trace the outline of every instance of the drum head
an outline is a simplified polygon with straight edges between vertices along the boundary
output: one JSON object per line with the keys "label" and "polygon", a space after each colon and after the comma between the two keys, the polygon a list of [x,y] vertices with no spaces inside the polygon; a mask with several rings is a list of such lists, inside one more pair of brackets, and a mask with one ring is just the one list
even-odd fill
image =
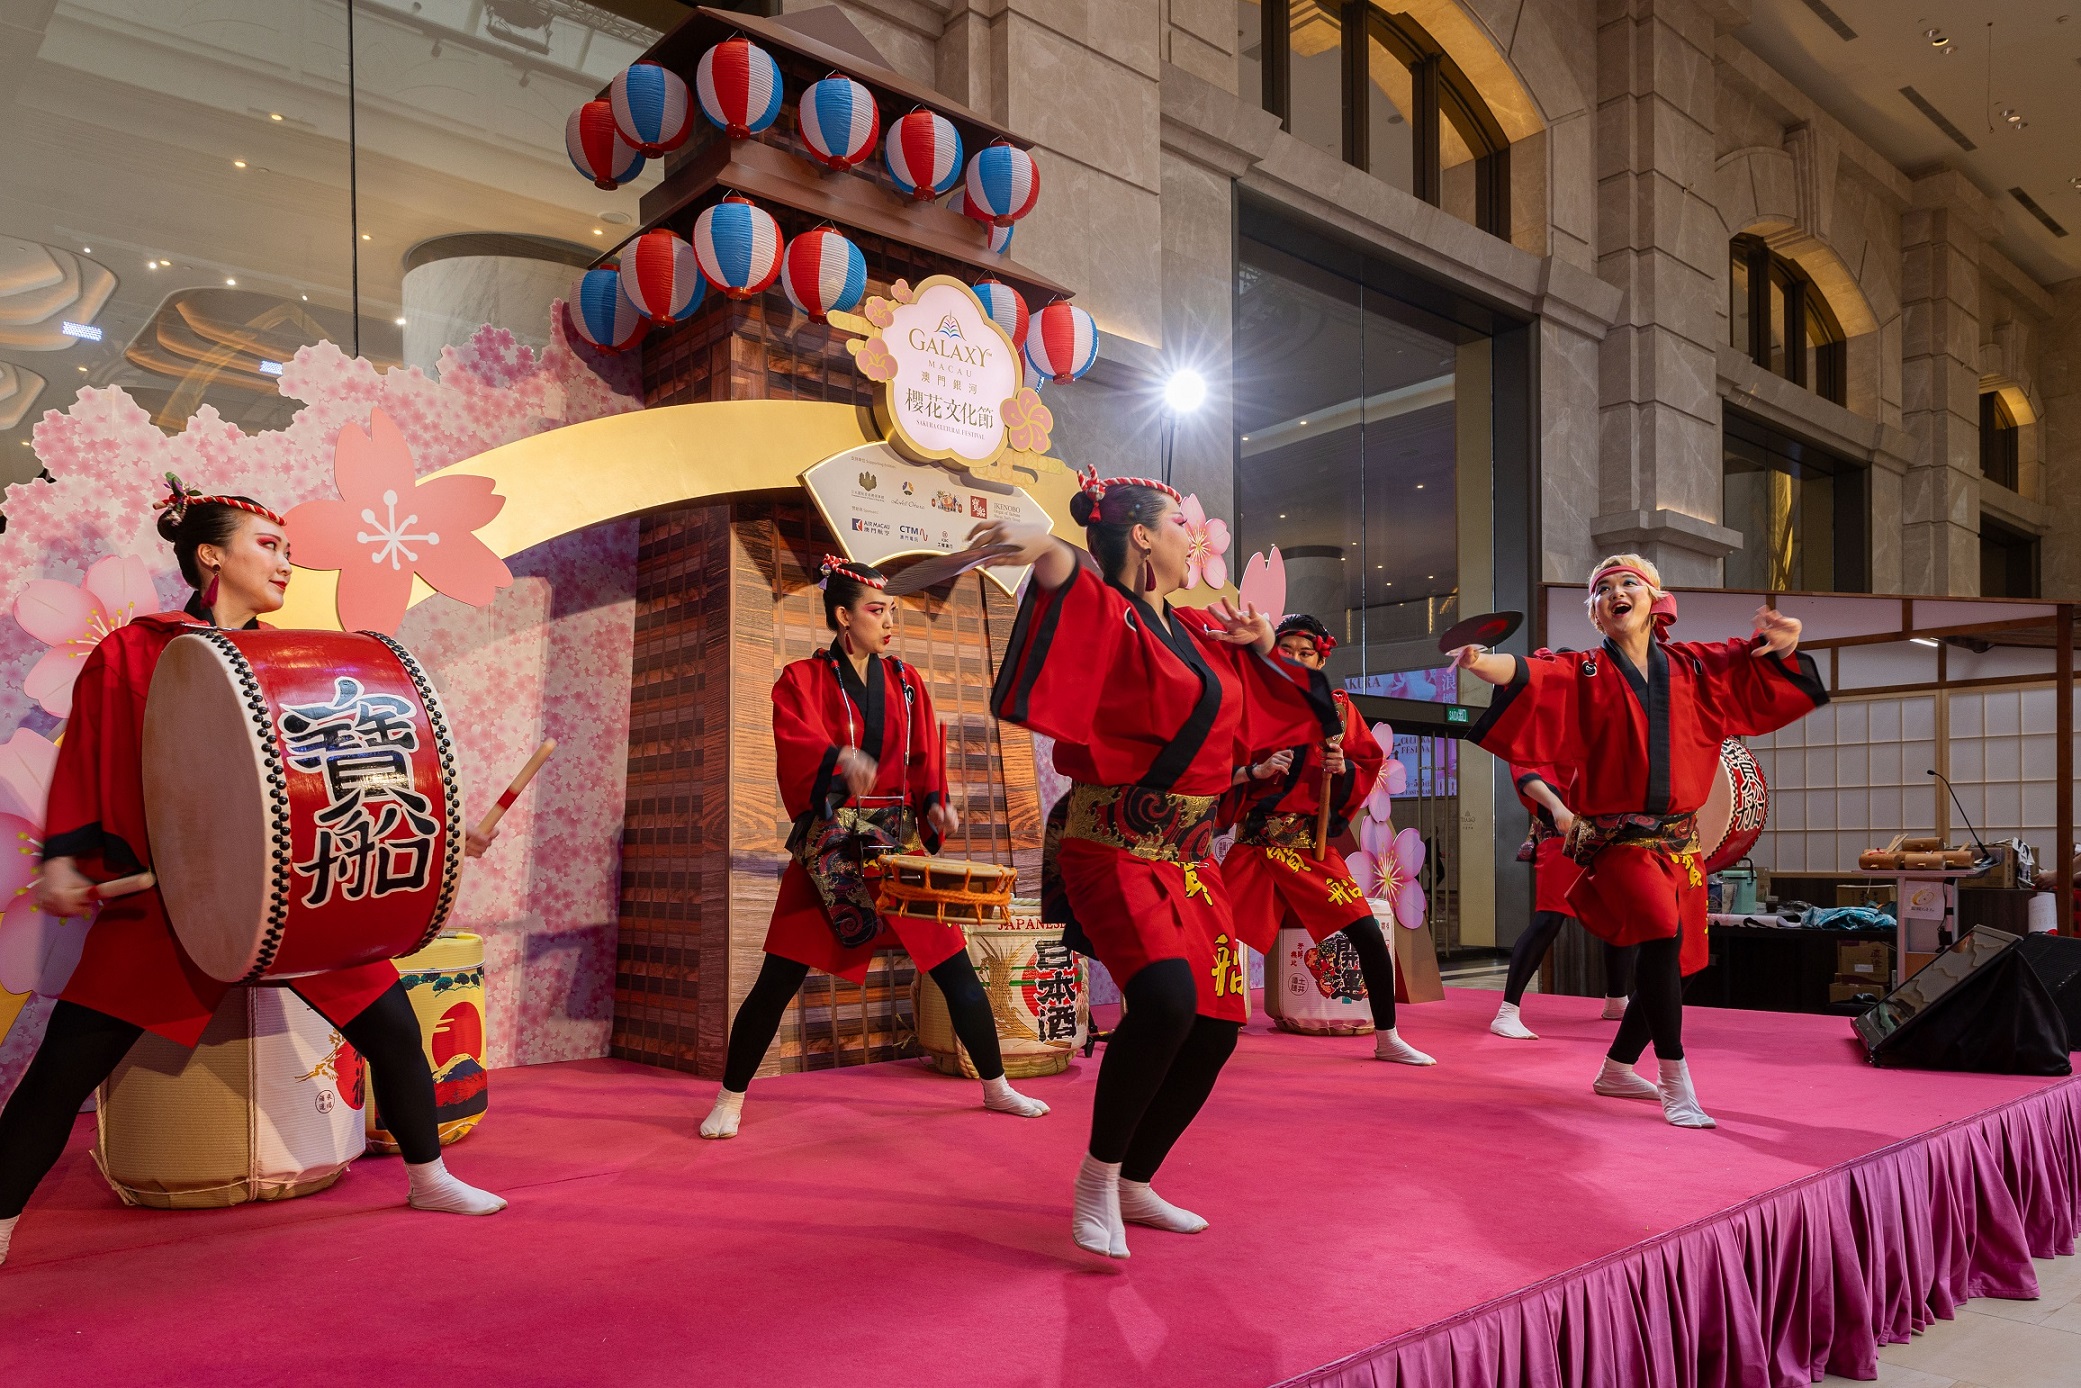
{"label": "drum head", "polygon": [[[1711,794],[1699,814],[1700,843],[1706,872],[1718,872],[1736,864],[1753,850],[1767,822],[1768,790],[1759,765],[1745,744],[1731,738],[1723,743]],[[1712,837],[1708,839],[1708,814],[1714,815]]]}
{"label": "drum head", "polygon": [[1697,812],[1697,834],[1701,858],[1710,863],[1726,841],[1732,818],[1734,802],[1734,789],[1724,755],[1714,769],[1713,779],[1707,799]]}
{"label": "drum head", "polygon": [[[190,958],[210,977],[228,983],[244,978],[256,962],[266,930],[271,825],[265,792],[267,768],[228,660],[206,636],[185,634],[171,642],[160,657],[148,695],[143,743],[144,798],[155,873],[173,926]],[[244,760],[226,754],[249,748]]]}

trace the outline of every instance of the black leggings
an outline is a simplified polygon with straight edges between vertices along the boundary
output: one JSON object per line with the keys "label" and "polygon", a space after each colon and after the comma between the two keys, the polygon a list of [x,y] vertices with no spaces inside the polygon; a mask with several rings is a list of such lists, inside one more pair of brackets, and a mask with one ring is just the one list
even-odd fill
{"label": "black leggings", "polygon": [[1389,947],[1376,919],[1369,917],[1346,927],[1342,932],[1357,954],[1375,1028],[1380,1032],[1396,1028],[1395,979]]}
{"label": "black leggings", "polygon": [[1109,1040],[1095,1088],[1089,1154],[1102,1162],[1121,1162],[1124,1179],[1148,1182],[1203,1105],[1236,1045],[1241,1024],[1196,1015],[1197,997],[1191,967],[1185,960],[1162,960],[1145,966],[1124,984],[1125,1015]]}
{"label": "black leggings", "polygon": [[[1574,918],[1562,912],[1540,911],[1535,913],[1532,925],[1519,937],[1512,950],[1504,996],[1505,1003],[1518,1004],[1545,956],[1566,924]],[[1619,947],[1603,941],[1606,978],[1605,995],[1609,997],[1627,996],[1631,993],[1639,946]]]}
{"label": "black leggings", "polygon": [[[736,1014],[729,1037],[723,1087],[738,1094],[746,1091],[778,1030],[785,1009],[810,972],[810,966],[767,953],[760,972]],[[927,971],[946,999],[952,1024],[980,1078],[988,1082],[1004,1074],[994,1016],[986,994],[966,952],[958,953]]]}
{"label": "black leggings", "polygon": [[[54,1008],[41,1045],[0,1116],[0,1220],[19,1216],[37,1185],[61,1156],[84,1100],[109,1077],[142,1034],[142,1028],[96,1010],[60,1000]],[[433,1079],[425,1058],[419,1023],[402,983],[395,984],[339,1031],[371,1064],[371,1080],[383,1121],[398,1141],[406,1161],[420,1165],[440,1157]]]}
{"label": "black leggings", "polygon": [[1684,983],[1681,973],[1681,935],[1674,938],[1648,941],[1639,945],[1636,985],[1608,1055],[1612,1059],[1629,1066],[1638,1060],[1650,1039],[1659,1060],[1683,1060],[1682,1019]]}

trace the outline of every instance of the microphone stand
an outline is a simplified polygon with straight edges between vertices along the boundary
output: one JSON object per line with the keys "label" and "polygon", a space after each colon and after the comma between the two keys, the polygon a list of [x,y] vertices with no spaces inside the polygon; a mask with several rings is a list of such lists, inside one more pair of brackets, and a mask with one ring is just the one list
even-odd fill
{"label": "microphone stand", "polygon": [[[1993,856],[1971,822],[1948,778],[1932,768],[1926,771],[1926,775],[1936,778],[1944,785],[1965,826],[1973,836],[1982,863],[1991,863]],[[1942,929],[1939,933],[1939,949],[1948,949],[1952,942],[1946,938],[1951,932]]]}

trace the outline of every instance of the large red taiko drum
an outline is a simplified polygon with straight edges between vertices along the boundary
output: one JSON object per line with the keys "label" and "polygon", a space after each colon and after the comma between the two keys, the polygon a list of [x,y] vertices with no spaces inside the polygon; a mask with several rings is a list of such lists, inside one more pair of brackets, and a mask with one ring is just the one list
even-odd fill
{"label": "large red taiko drum", "polygon": [[199,632],[174,639],[159,659],[146,706],[142,772],[154,870],[174,931],[191,959],[209,976],[228,983],[290,978],[412,954],[440,933],[454,902],[464,847],[461,795],[448,725],[435,690],[414,657],[390,638],[370,633],[253,630]]}
{"label": "large red taiko drum", "polygon": [[1759,766],[1750,750],[1737,739],[1724,740],[1712,789],[1697,816],[1700,849],[1706,872],[1718,872],[1736,864],[1752,850],[1765,826],[1768,808],[1768,789]]}

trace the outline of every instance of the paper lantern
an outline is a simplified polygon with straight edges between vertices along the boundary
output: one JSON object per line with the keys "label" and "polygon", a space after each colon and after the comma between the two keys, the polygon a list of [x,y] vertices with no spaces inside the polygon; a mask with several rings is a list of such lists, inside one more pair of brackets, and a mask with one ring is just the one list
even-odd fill
{"label": "paper lantern", "polygon": [[648,323],[623,289],[619,273],[615,269],[599,268],[588,271],[581,279],[571,305],[571,326],[582,339],[607,352],[623,351],[641,337]]}
{"label": "paper lantern", "polygon": [[1022,297],[1011,287],[995,280],[985,280],[974,286],[974,291],[988,316],[1000,326],[1012,340],[1015,348],[1023,348],[1029,331],[1029,310]]}
{"label": "paper lantern", "polygon": [[782,238],[777,224],[769,214],[741,196],[733,194],[698,215],[692,243],[703,274],[727,296],[737,299],[752,299],[770,287],[780,273]]}
{"label": "paper lantern", "polygon": [[638,61],[614,77],[609,88],[609,100],[619,135],[645,156],[657,156],[670,152],[683,144],[691,130],[688,87],[681,78],[656,62]]}
{"label": "paper lantern", "polygon": [[947,193],[960,179],[962,156],[961,138],[952,123],[934,112],[919,110],[899,118],[889,129],[884,145],[885,162],[898,187],[915,200],[926,201]]}
{"label": "paper lantern", "polygon": [[819,163],[837,171],[851,168],[870,156],[881,131],[878,108],[866,86],[836,73],[807,87],[798,104],[799,127],[803,140]]}
{"label": "paper lantern", "polygon": [[1073,381],[1085,374],[1097,360],[1098,336],[1094,321],[1088,313],[1069,304],[1059,302],[1048,305],[1033,315],[1024,346],[1025,360],[1037,374],[1059,384]]}
{"label": "paper lantern", "polygon": [[997,226],[987,218],[976,216],[968,202],[966,188],[957,188],[947,204],[950,209],[959,212],[977,222],[987,234],[989,247],[993,253],[1001,255],[1007,252],[1016,229],[1015,225]]}
{"label": "paper lantern", "polygon": [[989,221],[996,226],[1007,226],[1029,213],[1037,200],[1040,185],[1038,171],[1030,155],[1010,144],[1000,141],[981,150],[969,161],[965,181],[967,215]]}
{"label": "paper lantern", "polygon": [[696,87],[703,114],[732,139],[744,139],[771,126],[780,111],[784,86],[777,65],[767,52],[741,37],[734,37],[709,49],[697,63]]}
{"label": "paper lantern", "polygon": [[656,322],[673,322],[692,315],[705,296],[705,285],[694,247],[668,230],[656,230],[644,233],[621,253],[619,284],[633,306],[646,317]]}
{"label": "paper lantern", "polygon": [[640,174],[645,162],[641,154],[621,136],[617,128],[611,102],[593,99],[574,110],[567,122],[566,136],[567,152],[575,168],[602,190],[612,190]]}
{"label": "paper lantern", "polygon": [[856,245],[832,228],[816,228],[790,241],[785,252],[782,285],[790,301],[816,321],[823,321],[828,313],[850,311],[864,298],[867,277],[864,257]]}

